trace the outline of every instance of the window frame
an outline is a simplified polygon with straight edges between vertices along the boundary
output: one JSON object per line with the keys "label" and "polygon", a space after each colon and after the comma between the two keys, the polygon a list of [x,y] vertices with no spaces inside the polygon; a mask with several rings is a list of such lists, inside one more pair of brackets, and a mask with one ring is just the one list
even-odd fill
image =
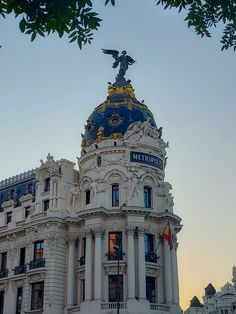
{"label": "window frame", "polygon": [[[146,299],[152,304],[157,302],[157,282],[156,277],[148,276],[146,276]],[[153,280],[154,282],[154,289],[148,289],[148,287],[152,287],[151,284],[148,284],[149,279],[150,281]],[[154,291],[154,296],[152,292]],[[150,295],[150,299],[149,297]]]}
{"label": "window frame", "polygon": [[6,223],[7,225],[12,222],[12,211],[10,211],[6,213]]}
{"label": "window frame", "polygon": [[143,189],[144,201],[144,207],[147,208],[152,208],[152,202],[153,204],[152,197],[152,187],[148,186],[145,185]]}
{"label": "window frame", "polygon": [[91,202],[91,190],[90,189],[86,189],[85,192],[85,205],[89,205]]}
{"label": "window frame", "polygon": [[117,183],[113,183],[111,187],[112,191],[112,207],[119,207],[120,205],[120,185]]}
{"label": "window frame", "polygon": [[[118,245],[118,240],[117,242],[119,235],[120,237],[120,251],[121,253],[123,252],[122,247],[123,246],[122,244],[123,238],[122,231],[112,231],[108,233],[108,260],[118,260],[118,258],[116,252],[117,252],[116,250],[112,250],[112,246]],[[121,254],[120,253],[119,260],[123,260],[123,254]],[[112,234],[116,235],[115,239],[113,239],[111,237]],[[111,243],[114,241],[115,240],[115,243]]]}
{"label": "window frame", "polygon": [[[16,297],[16,309],[15,314],[21,314],[23,302],[23,287],[19,287],[17,288]],[[19,291],[21,291],[20,295],[19,292]],[[21,298],[20,300],[18,299]]]}
{"label": "window frame", "polygon": [[[36,310],[41,310],[43,309],[44,297],[44,282],[42,281],[40,282],[35,282],[31,284],[31,311]],[[40,298],[39,300],[40,296],[36,294],[40,292],[41,292],[42,296],[41,297],[41,301]],[[38,287],[42,289],[38,289],[34,288],[38,286],[36,285],[38,285],[40,286]]]}
{"label": "window frame", "polygon": [[[44,256],[44,240],[40,240],[42,241],[38,241],[34,242],[34,253],[33,260],[35,261],[39,261],[43,260]],[[39,250],[40,248],[41,252],[36,252],[37,250],[37,245],[40,245]],[[39,254],[40,258],[36,258],[37,254]],[[42,244],[42,248],[41,246]]]}
{"label": "window frame", "polygon": [[[109,297],[109,302],[117,302],[117,294],[119,293],[119,302],[123,302],[124,298],[124,281],[123,274],[118,274],[120,275],[114,274],[116,275],[109,275],[108,282],[108,292],[109,294],[108,299]],[[111,292],[111,285],[115,286],[114,287],[114,297],[112,297]],[[119,281],[119,288],[121,288],[123,289],[119,289],[118,293],[117,292],[117,285]],[[111,283],[111,279],[115,279],[113,283]],[[123,280],[120,280],[121,279]]]}

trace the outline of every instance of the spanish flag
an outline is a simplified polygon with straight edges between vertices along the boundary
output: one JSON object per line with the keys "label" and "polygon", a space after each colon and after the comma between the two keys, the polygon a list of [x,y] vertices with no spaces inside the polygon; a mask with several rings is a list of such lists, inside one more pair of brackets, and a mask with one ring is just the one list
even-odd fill
{"label": "spanish flag", "polygon": [[162,238],[163,240],[167,240],[170,247],[172,247],[172,245],[171,232],[169,220],[162,234]]}

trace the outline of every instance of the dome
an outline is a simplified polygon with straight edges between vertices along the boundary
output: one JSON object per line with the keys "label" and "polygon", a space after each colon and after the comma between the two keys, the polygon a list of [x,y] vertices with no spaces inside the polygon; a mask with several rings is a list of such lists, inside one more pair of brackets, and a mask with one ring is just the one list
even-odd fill
{"label": "dome", "polygon": [[216,292],[215,288],[214,287],[210,282],[207,287],[205,289],[205,295],[208,296],[214,296]]}
{"label": "dome", "polygon": [[146,105],[136,99],[134,94],[134,90],[131,84],[128,84],[124,86],[118,86],[110,85],[108,88],[108,94],[107,100],[95,108],[91,115],[89,117],[85,126],[85,133],[83,136],[82,147],[86,147],[95,142],[99,142],[105,139],[115,139],[122,138],[131,124],[138,121],[143,122],[147,120],[150,122],[151,126],[156,127],[156,123],[151,112]]}

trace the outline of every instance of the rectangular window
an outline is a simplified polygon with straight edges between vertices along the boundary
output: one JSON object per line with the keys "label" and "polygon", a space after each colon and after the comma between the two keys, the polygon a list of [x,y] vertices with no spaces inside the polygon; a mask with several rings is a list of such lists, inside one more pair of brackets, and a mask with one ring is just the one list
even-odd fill
{"label": "rectangular window", "polygon": [[81,253],[80,262],[80,266],[81,266],[85,265],[85,261],[86,247],[86,237],[83,237],[82,240]]}
{"label": "rectangular window", "polygon": [[8,224],[12,222],[12,212],[8,212],[6,215],[6,223]]}
{"label": "rectangular window", "polygon": [[144,189],[144,207],[149,208],[153,207],[152,206],[152,188],[150,187],[145,186]]}
{"label": "rectangular window", "polygon": [[20,286],[17,290],[16,306],[16,314],[21,314],[22,306],[22,302],[23,288],[21,287]]}
{"label": "rectangular window", "polygon": [[108,246],[109,244],[108,256],[108,260],[117,260],[118,258],[118,253],[119,255],[119,260],[123,260],[122,247],[122,232],[110,232],[109,235],[109,241]]}
{"label": "rectangular window", "polygon": [[112,207],[118,207],[119,205],[119,185],[117,184],[113,184],[112,187]]}
{"label": "rectangular window", "polygon": [[49,209],[49,200],[47,199],[48,200],[44,200],[43,203],[43,210],[46,211]]}
{"label": "rectangular window", "polygon": [[31,211],[31,210],[30,206],[26,206],[28,207],[25,207],[25,218],[26,218],[30,215]]}
{"label": "rectangular window", "polygon": [[145,234],[144,242],[145,246],[145,261],[148,262],[157,263],[157,256],[156,251],[154,245],[154,235],[150,234]]}
{"label": "rectangular window", "polygon": [[4,291],[0,291],[0,314],[3,314],[4,312]]}
{"label": "rectangular window", "polygon": [[153,277],[151,277],[147,276],[146,279],[146,299],[151,303],[156,303],[156,279]]}
{"label": "rectangular window", "polygon": [[46,178],[48,179],[45,179],[44,184],[44,192],[49,192],[50,190],[50,178]]}
{"label": "rectangular window", "polygon": [[20,255],[19,262],[19,266],[25,266],[25,247],[24,247],[20,249]]}
{"label": "rectangular window", "polygon": [[110,275],[109,278],[109,302],[117,302],[118,300],[121,302],[123,302],[123,275]]}
{"label": "rectangular window", "polygon": [[39,261],[43,259],[44,243],[44,241],[38,241],[40,242],[35,242],[34,245],[34,261]]}
{"label": "rectangular window", "polygon": [[1,266],[0,271],[2,272],[6,271],[7,267],[7,252],[3,252],[2,254],[1,252]]}
{"label": "rectangular window", "polygon": [[82,303],[85,299],[85,279],[81,279],[81,301]]}
{"label": "rectangular window", "polygon": [[44,287],[44,282],[40,282],[36,283],[33,283],[32,286],[31,306],[31,310],[36,310],[43,309],[43,305]]}
{"label": "rectangular window", "polygon": [[87,204],[90,204],[90,193],[91,195],[90,190],[86,190],[85,194],[86,198],[85,202],[87,206]]}

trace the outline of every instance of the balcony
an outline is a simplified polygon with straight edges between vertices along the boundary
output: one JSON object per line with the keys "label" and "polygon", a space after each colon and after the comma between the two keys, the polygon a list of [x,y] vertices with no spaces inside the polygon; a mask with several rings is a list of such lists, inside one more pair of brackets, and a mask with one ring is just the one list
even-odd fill
{"label": "balcony", "polygon": [[[111,310],[116,310],[117,308],[117,302],[111,302],[107,303],[102,303],[101,305],[101,309],[104,310],[108,309]],[[119,305],[119,309],[126,309],[127,307],[127,303],[123,302],[120,302]]]}
{"label": "balcony", "polygon": [[80,259],[80,266],[84,266],[85,264],[85,256],[81,256]]}
{"label": "balcony", "polygon": [[163,311],[163,313],[165,312],[169,313],[170,309],[170,306],[165,304],[157,304],[151,303],[150,306],[150,310],[153,311]]}
{"label": "balcony", "polygon": [[117,262],[118,258],[122,261],[123,259],[123,255],[125,254],[121,251],[114,251],[112,252],[107,252],[107,259],[110,261],[114,261],[116,260]]}
{"label": "balcony", "polygon": [[146,253],[145,254],[145,260],[146,262],[157,263],[157,254],[153,252],[148,252]]}
{"label": "balcony", "polygon": [[43,258],[44,259],[34,260],[30,261],[29,265],[29,269],[31,270],[36,268],[45,267],[45,259]]}
{"label": "balcony", "polygon": [[22,265],[20,266],[16,266],[14,269],[14,275],[24,274],[26,271],[26,265]]}
{"label": "balcony", "polygon": [[9,277],[8,276],[8,271],[9,273],[8,269],[4,269],[0,271],[0,279],[3,278]]}

